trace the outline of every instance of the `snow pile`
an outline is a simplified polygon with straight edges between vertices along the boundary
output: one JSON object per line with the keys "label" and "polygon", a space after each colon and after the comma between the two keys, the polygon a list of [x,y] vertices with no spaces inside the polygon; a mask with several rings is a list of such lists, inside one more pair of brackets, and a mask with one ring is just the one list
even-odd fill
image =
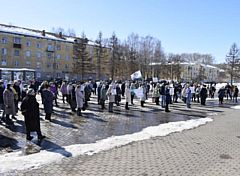
{"label": "snow pile", "polygon": [[114,136],[101,140],[97,141],[96,143],[84,144],[79,144],[67,146],[60,149],[49,151],[47,150],[41,151],[38,153],[25,156],[26,155],[22,155],[22,152],[18,152],[10,153],[0,156],[0,173],[8,172],[15,170],[24,170],[32,168],[37,168],[45,164],[62,161],[60,160],[68,155],[73,157],[85,154],[90,155],[103,151],[109,150],[110,149],[128,144],[135,141],[150,139],[151,137],[164,136],[174,132],[181,132],[181,131],[194,128],[212,121],[212,118],[202,118],[200,119],[196,119],[185,121],[176,122],[172,122],[164,124],[160,124],[159,126],[154,126],[148,127],[139,132],[131,134],[120,136]]}
{"label": "snow pile", "polygon": [[240,105],[236,105],[238,106],[233,106],[230,108],[235,109],[239,110],[240,109]]}

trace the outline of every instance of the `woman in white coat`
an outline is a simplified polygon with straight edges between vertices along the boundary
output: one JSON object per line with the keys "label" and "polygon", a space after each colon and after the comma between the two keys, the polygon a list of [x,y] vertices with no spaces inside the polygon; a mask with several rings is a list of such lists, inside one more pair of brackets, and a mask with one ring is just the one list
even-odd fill
{"label": "woman in white coat", "polygon": [[77,109],[77,115],[79,116],[83,115],[81,113],[81,109],[83,108],[84,102],[84,96],[85,98],[84,93],[81,89],[81,85],[77,85],[76,89],[75,90],[76,95]]}
{"label": "woman in white coat", "polygon": [[129,110],[129,106],[128,108],[129,103],[131,103],[131,92],[129,83],[126,83],[125,86],[125,96],[126,94],[125,99],[126,103],[125,104],[125,109],[128,110]]}

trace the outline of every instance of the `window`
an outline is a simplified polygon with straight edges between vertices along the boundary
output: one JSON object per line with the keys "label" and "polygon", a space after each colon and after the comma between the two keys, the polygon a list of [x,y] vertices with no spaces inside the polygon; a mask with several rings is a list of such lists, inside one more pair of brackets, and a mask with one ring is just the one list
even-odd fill
{"label": "window", "polygon": [[26,44],[27,47],[30,47],[31,45],[31,41],[27,41]]}
{"label": "window", "polygon": [[31,64],[31,62],[30,61],[26,61],[26,66],[30,66]]}
{"label": "window", "polygon": [[70,46],[66,46],[66,51],[69,51],[70,50]]}
{"label": "window", "polygon": [[42,56],[41,52],[37,52],[36,55],[36,56],[39,60]]}
{"label": "window", "polygon": [[6,48],[2,48],[1,51],[1,55],[7,55],[7,49]]}
{"label": "window", "polygon": [[56,48],[57,50],[61,50],[61,45],[57,45]]}
{"label": "window", "polygon": [[41,73],[39,72],[37,72],[36,75],[37,78],[41,78]]}
{"label": "window", "polygon": [[53,45],[50,43],[49,42],[47,49],[49,51],[54,51]]}
{"label": "window", "polygon": [[39,62],[37,62],[37,68],[41,68],[41,63]]}
{"label": "window", "polygon": [[4,66],[8,65],[7,64],[7,63],[6,59],[2,59],[1,61],[1,65]]}
{"label": "window", "polygon": [[69,67],[69,65],[67,64],[65,64],[65,69],[68,69]]}
{"label": "window", "polygon": [[53,55],[52,57],[52,53],[47,53],[47,57],[48,59],[52,59]]}
{"label": "window", "polygon": [[14,56],[20,56],[20,51],[18,50],[14,50]]}
{"label": "window", "polygon": [[26,51],[25,55],[26,53],[26,57],[31,57],[31,51],[27,50],[29,51]]}
{"label": "window", "polygon": [[70,60],[70,56],[68,54],[66,57],[66,61],[69,61]]}
{"label": "window", "polygon": [[15,61],[14,64],[17,68],[19,65],[19,61]]}
{"label": "window", "polygon": [[48,63],[47,66],[47,68],[51,68],[51,64]]}
{"label": "window", "polygon": [[61,55],[59,54],[57,54],[56,57],[57,59],[61,59]]}
{"label": "window", "polygon": [[39,41],[36,45],[37,48],[41,48],[41,43]]}
{"label": "window", "polygon": [[2,40],[2,44],[7,44],[7,37],[3,37]]}
{"label": "window", "polygon": [[21,38],[17,37],[14,37],[14,42],[13,40],[14,44],[21,44]]}

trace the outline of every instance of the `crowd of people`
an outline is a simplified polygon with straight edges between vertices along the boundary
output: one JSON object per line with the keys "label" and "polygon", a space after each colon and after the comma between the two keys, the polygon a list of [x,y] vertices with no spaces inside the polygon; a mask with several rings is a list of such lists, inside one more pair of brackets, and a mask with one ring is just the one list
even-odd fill
{"label": "crowd of people", "polygon": [[[33,131],[37,132],[38,138],[40,140],[46,137],[42,135],[40,127],[39,103],[36,98],[36,94],[40,94],[45,114],[45,120],[52,122],[53,105],[54,106],[58,107],[61,100],[63,104],[68,104],[71,111],[79,116],[82,116],[82,112],[88,108],[90,99],[92,95],[97,95],[97,103],[103,111],[106,109],[106,100],[108,103],[108,112],[113,113],[114,111],[114,105],[119,106],[121,102],[124,102],[124,106],[126,110],[130,110],[130,105],[134,107],[134,99],[138,99],[142,108],[144,107],[147,99],[151,97],[153,103],[164,108],[165,112],[170,112],[169,104],[183,102],[186,104],[186,108],[191,108],[192,102],[201,103],[201,105],[206,105],[206,98],[215,98],[216,89],[216,85],[212,84],[208,86],[204,84],[197,84],[170,82],[165,81],[156,83],[152,82],[138,81],[102,81],[96,82],[92,81],[84,82],[72,82],[62,81],[58,82],[54,81],[50,82],[44,81],[40,84],[32,80],[28,86],[28,84],[24,84],[20,81],[9,82],[7,83],[0,81],[0,107],[2,112],[1,121],[8,125],[13,125],[13,121],[16,117],[19,109],[24,116],[26,131],[26,139],[31,141],[33,137],[29,134]],[[237,86],[227,84],[219,89],[218,92],[219,103],[222,104],[225,97],[234,101],[237,102],[238,95],[239,91]]]}

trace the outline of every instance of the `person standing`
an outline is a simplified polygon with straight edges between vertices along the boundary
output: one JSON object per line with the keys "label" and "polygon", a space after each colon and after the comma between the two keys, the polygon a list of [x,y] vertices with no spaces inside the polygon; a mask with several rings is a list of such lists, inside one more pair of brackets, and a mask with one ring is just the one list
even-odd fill
{"label": "person standing", "polygon": [[186,92],[186,102],[187,108],[191,108],[191,101],[192,97],[190,96],[192,96],[191,89],[189,85],[187,85]]}
{"label": "person standing", "polygon": [[100,94],[100,102],[102,110],[105,109],[105,102],[107,99],[107,88],[105,84],[103,83],[101,87]]}
{"label": "person standing", "polygon": [[109,112],[113,112],[113,105],[115,102],[115,96],[113,86],[114,85],[110,84],[106,94],[107,94],[109,102]]}
{"label": "person standing", "polygon": [[34,89],[30,89],[27,91],[27,95],[23,100],[21,106],[21,110],[24,117],[25,126],[26,130],[26,138],[27,140],[31,140],[34,138],[31,136],[31,132],[35,131],[37,132],[38,140],[39,142],[46,137],[42,135],[40,125],[40,117],[39,108],[39,104],[36,99],[35,95],[35,91]]}
{"label": "person standing", "polygon": [[131,92],[130,88],[129,83],[126,83],[125,86],[125,109],[128,110],[129,110],[129,105],[128,107],[129,103],[131,103]]}
{"label": "person standing", "polygon": [[160,85],[158,82],[155,87],[153,89],[153,95],[152,95],[154,99],[154,102],[157,104],[155,105],[159,105],[160,93]]}
{"label": "person standing", "polygon": [[236,104],[238,101],[237,101],[239,90],[237,86],[235,86],[234,89],[233,98],[233,102],[235,99]]}
{"label": "person standing", "polygon": [[206,105],[206,100],[208,96],[207,91],[208,93],[206,86],[207,85],[203,85],[203,86],[200,91],[201,105]]}
{"label": "person standing", "polygon": [[225,87],[224,86],[220,88],[218,92],[219,104],[223,104],[223,100],[225,95]]}
{"label": "person standing", "polygon": [[58,89],[55,83],[53,82],[51,82],[50,85],[50,89],[54,96],[55,106],[58,107],[57,98],[58,93]]}
{"label": "person standing", "polygon": [[18,81],[14,81],[13,89],[15,90],[15,109],[17,114],[18,110],[18,104],[21,98],[21,92],[20,88],[19,83]]}
{"label": "person standing", "polygon": [[165,108],[166,102],[166,93],[165,86],[164,82],[161,86],[160,90],[161,100],[161,107],[164,108]]}
{"label": "person standing", "polygon": [[61,84],[60,90],[62,94],[62,100],[65,105],[65,97],[67,100],[67,86],[66,81],[63,81],[62,86]]}
{"label": "person standing", "polygon": [[144,104],[146,100],[146,88],[143,83],[142,83],[140,87],[139,88],[142,92],[142,96],[140,97],[141,107],[144,107]]}
{"label": "person standing", "polygon": [[77,115],[79,116],[82,116],[81,111],[82,107],[83,109],[84,103],[84,93],[81,89],[81,85],[77,85],[76,88],[75,92],[76,94],[77,111]]}
{"label": "person standing", "polygon": [[53,104],[54,96],[52,92],[50,91],[50,87],[47,83],[45,86],[45,89],[42,90],[42,94],[43,100],[44,109],[46,116],[45,114],[45,119],[51,121],[51,115],[53,111]]}
{"label": "person standing", "polygon": [[5,108],[4,106],[5,110],[6,117],[5,120],[6,124],[9,125],[13,124],[13,122],[10,118],[10,115],[12,115],[12,119],[16,118],[14,117],[16,112],[15,107],[14,97],[14,93],[12,89],[12,84],[10,83],[8,83],[6,88],[3,93],[3,97]]}
{"label": "person standing", "polygon": [[134,105],[133,101],[135,94],[134,90],[136,89],[136,85],[133,83],[132,82],[130,87],[131,93],[131,104]]}
{"label": "person standing", "polygon": [[165,90],[166,95],[166,99],[165,112],[170,112],[169,107],[169,103],[170,105],[171,101],[172,98],[170,94],[170,90],[169,86],[166,86],[166,92]]}
{"label": "person standing", "polygon": [[122,96],[123,98],[125,94],[126,84],[124,81],[121,85],[121,90]]}
{"label": "person standing", "polygon": [[3,120],[4,116],[4,108],[5,110],[4,105],[3,94],[4,90],[4,86],[3,81],[0,81],[0,110],[2,111],[2,115],[0,119],[1,120]]}

